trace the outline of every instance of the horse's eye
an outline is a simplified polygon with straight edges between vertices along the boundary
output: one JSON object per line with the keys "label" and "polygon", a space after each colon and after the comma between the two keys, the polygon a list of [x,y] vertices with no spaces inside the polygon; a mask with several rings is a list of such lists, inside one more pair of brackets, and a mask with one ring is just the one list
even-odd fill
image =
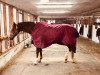
{"label": "horse's eye", "polygon": [[16,25],[16,29],[18,29],[18,27]]}

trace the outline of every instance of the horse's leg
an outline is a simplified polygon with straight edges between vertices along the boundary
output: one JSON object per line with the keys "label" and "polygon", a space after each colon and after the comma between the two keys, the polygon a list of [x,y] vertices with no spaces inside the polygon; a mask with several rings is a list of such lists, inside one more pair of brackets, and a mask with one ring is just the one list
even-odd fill
{"label": "horse's leg", "polygon": [[71,55],[73,63],[76,63],[76,59],[75,58],[74,53],[75,52],[71,51]]}
{"label": "horse's leg", "polygon": [[76,63],[75,55],[76,51],[76,47],[72,47],[71,54],[72,59],[73,63]]}
{"label": "horse's leg", "polygon": [[65,55],[65,63],[67,63],[69,51],[67,51]]}
{"label": "horse's leg", "polygon": [[40,49],[36,48],[36,58],[38,58],[39,54],[39,50]]}
{"label": "horse's leg", "polygon": [[39,48],[36,48],[36,59],[34,63],[36,65],[38,62],[39,50]]}
{"label": "horse's leg", "polygon": [[73,63],[77,62],[76,61],[74,54],[75,52],[76,54],[76,47],[72,46],[69,45],[68,48],[69,48],[69,52],[70,52]]}
{"label": "horse's leg", "polygon": [[38,62],[41,63],[42,57],[43,59],[42,53],[42,49],[40,48],[39,47],[40,57]]}

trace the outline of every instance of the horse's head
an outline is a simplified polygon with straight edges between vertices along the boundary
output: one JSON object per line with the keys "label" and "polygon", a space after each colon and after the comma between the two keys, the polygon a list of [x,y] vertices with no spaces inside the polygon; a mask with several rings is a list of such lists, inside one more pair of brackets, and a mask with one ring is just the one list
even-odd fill
{"label": "horse's head", "polygon": [[17,24],[13,23],[12,28],[10,34],[10,40],[14,40],[13,39],[19,32]]}

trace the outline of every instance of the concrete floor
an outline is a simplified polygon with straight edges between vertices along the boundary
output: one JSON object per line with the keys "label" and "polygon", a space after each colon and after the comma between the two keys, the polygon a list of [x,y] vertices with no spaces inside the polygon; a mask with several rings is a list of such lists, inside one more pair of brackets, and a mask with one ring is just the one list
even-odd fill
{"label": "concrete floor", "polygon": [[[68,63],[64,63],[64,59],[65,53],[68,49],[67,47],[55,44],[54,44],[51,46],[45,49],[43,49],[43,58],[42,63],[37,64],[39,65],[34,65],[34,63],[33,63],[35,59],[35,47],[32,45],[31,47],[24,50],[23,53],[22,53],[4,70],[3,71],[0,75],[100,75],[100,44],[97,44],[93,42],[90,42],[92,41],[87,39],[81,38],[79,38],[77,44],[77,51],[76,56],[77,62],[76,64],[71,62],[72,61],[69,56]],[[49,65],[46,65],[47,64]]]}

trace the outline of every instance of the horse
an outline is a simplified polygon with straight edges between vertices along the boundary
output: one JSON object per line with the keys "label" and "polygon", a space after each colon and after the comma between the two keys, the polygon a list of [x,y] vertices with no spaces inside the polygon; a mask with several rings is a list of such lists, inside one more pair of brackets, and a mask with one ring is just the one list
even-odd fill
{"label": "horse", "polygon": [[68,54],[66,53],[71,52],[72,61],[75,62],[76,62],[75,60],[74,53],[76,53],[76,45],[77,39],[79,36],[79,34],[76,29],[72,26],[68,24],[49,24],[41,22],[35,22],[37,23],[33,22],[21,22],[17,24],[15,23],[13,23],[12,28],[10,32],[10,40],[14,40],[13,39],[18,33],[22,31],[25,32],[26,32],[32,35],[32,38],[33,44],[36,48],[36,55],[37,61],[36,59],[35,64],[40,63],[43,57],[42,53],[42,49],[48,47],[53,44],[57,43],[58,44],[67,46],[69,49],[69,50],[70,51],[66,52],[65,57],[65,63],[66,63],[68,58]]}

